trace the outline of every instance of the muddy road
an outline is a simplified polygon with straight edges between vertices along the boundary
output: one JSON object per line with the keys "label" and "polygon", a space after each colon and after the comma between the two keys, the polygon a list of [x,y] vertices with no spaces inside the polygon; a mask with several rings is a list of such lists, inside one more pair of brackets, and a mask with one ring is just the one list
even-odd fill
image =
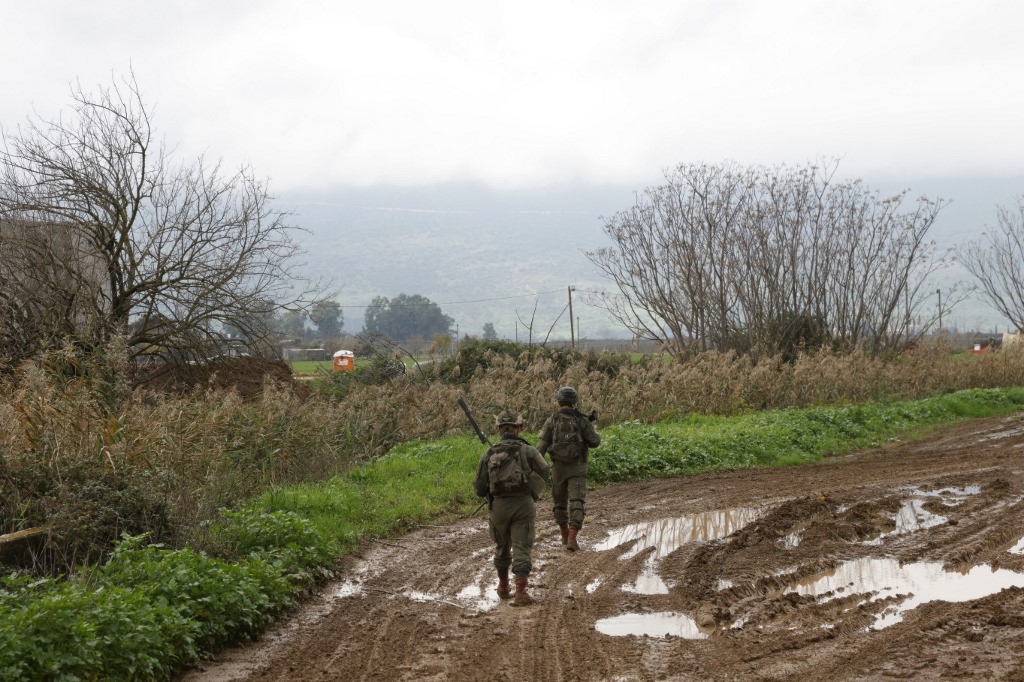
{"label": "muddy road", "polygon": [[571,555],[561,546],[547,500],[541,500],[531,593],[540,603],[519,609],[497,599],[485,519],[478,517],[442,526],[423,527],[401,538],[370,544],[361,557],[349,559],[338,580],[254,644],[228,651],[182,678],[188,682],[240,680],[436,680],[945,679],[960,678],[1024,680],[1024,413],[953,426],[915,443],[895,443],[798,468],[741,471],[619,485],[590,493],[580,552]]}

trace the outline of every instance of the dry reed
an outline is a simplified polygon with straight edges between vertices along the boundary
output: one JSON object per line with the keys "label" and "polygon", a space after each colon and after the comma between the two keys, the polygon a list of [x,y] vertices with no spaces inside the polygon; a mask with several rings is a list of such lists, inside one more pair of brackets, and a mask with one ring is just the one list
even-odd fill
{"label": "dry reed", "polygon": [[[182,398],[139,393],[115,402],[86,380],[58,381],[39,365],[28,365],[4,386],[0,406],[0,533],[52,520],[61,498],[78,517],[63,516],[74,527],[92,502],[74,501],[76,487],[100,478],[122,493],[127,505],[139,518],[125,520],[125,510],[118,510],[119,523],[104,525],[98,544],[108,546],[121,531],[166,523],[165,540],[177,545],[189,542],[195,529],[221,507],[235,505],[276,485],[327,478],[382,454],[399,442],[469,432],[456,398],[464,396],[486,428],[492,415],[507,407],[523,411],[529,429],[537,429],[554,406],[553,395],[560,385],[574,385],[582,397],[582,410],[597,409],[602,424],[630,421],[652,422],[693,413],[730,415],[749,411],[875,400],[916,399],[944,391],[1024,385],[1024,352],[1012,346],[998,353],[955,357],[945,345],[935,344],[890,361],[859,353],[841,355],[823,351],[802,356],[792,364],[773,357],[756,362],[728,353],[706,353],[685,362],[650,355],[637,362],[619,362],[613,372],[580,363],[491,355],[464,385],[404,376],[376,386],[353,384],[343,398],[302,398],[295,390],[282,390],[268,382],[257,399],[244,401],[235,392],[198,392]],[[92,550],[75,551],[75,560],[93,556]],[[65,534],[88,532],[77,525]]]}

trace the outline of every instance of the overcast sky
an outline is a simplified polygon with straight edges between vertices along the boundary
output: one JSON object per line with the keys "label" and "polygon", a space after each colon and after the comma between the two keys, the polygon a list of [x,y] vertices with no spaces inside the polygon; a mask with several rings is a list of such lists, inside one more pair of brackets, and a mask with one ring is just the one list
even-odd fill
{"label": "overcast sky", "polygon": [[481,182],[499,187],[530,187],[569,183],[625,183],[639,186],[660,179],[663,170],[682,162],[803,163],[822,157],[843,157],[842,170],[872,183],[906,178],[1024,175],[1024,2],[1014,1],[918,0],[658,0],[374,1],[234,0],[34,0],[5,3],[0,56],[3,72],[0,121],[8,132],[34,110],[47,117],[68,104],[69,83],[78,78],[87,89],[133,69],[162,134],[183,153],[221,157],[233,165],[247,160],[276,192],[309,186]]}

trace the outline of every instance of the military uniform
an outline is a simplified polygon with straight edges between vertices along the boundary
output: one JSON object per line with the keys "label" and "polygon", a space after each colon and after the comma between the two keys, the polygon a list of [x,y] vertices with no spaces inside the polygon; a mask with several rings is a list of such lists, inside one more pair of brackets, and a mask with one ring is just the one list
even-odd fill
{"label": "military uniform", "polygon": [[[589,449],[599,447],[601,440],[590,418],[571,407],[562,407],[558,413],[575,416],[584,444],[583,452],[579,458],[571,462],[563,462],[552,460],[552,481],[553,515],[562,532],[562,539],[569,549],[578,549],[575,540],[576,535],[583,525],[585,513],[585,501],[587,489],[587,464]],[[536,447],[540,453],[546,454],[552,442],[554,415],[545,421]]]}
{"label": "military uniform", "polygon": [[502,442],[518,441],[520,449],[531,471],[531,490],[517,494],[490,496],[488,472],[489,449],[481,456],[474,481],[474,489],[480,497],[490,497],[489,530],[495,545],[495,552],[493,562],[499,577],[498,595],[504,598],[511,597],[508,585],[508,573],[510,568],[516,580],[516,605],[532,603],[531,598],[520,599],[520,592],[525,594],[526,580],[532,568],[531,554],[536,532],[536,514],[535,501],[544,487],[548,472],[548,466],[542,455],[530,444],[513,433],[506,432],[502,434]]}

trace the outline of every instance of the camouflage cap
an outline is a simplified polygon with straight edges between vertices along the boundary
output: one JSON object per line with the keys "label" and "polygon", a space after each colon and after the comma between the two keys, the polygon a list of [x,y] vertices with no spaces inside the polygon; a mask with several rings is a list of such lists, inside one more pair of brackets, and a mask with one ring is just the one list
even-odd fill
{"label": "camouflage cap", "polygon": [[574,388],[567,386],[558,389],[555,395],[555,400],[560,403],[570,405],[576,405],[578,401],[578,393]]}
{"label": "camouflage cap", "polygon": [[520,413],[512,410],[506,410],[495,416],[495,426],[499,428],[505,426],[522,426],[524,423],[524,419]]}

